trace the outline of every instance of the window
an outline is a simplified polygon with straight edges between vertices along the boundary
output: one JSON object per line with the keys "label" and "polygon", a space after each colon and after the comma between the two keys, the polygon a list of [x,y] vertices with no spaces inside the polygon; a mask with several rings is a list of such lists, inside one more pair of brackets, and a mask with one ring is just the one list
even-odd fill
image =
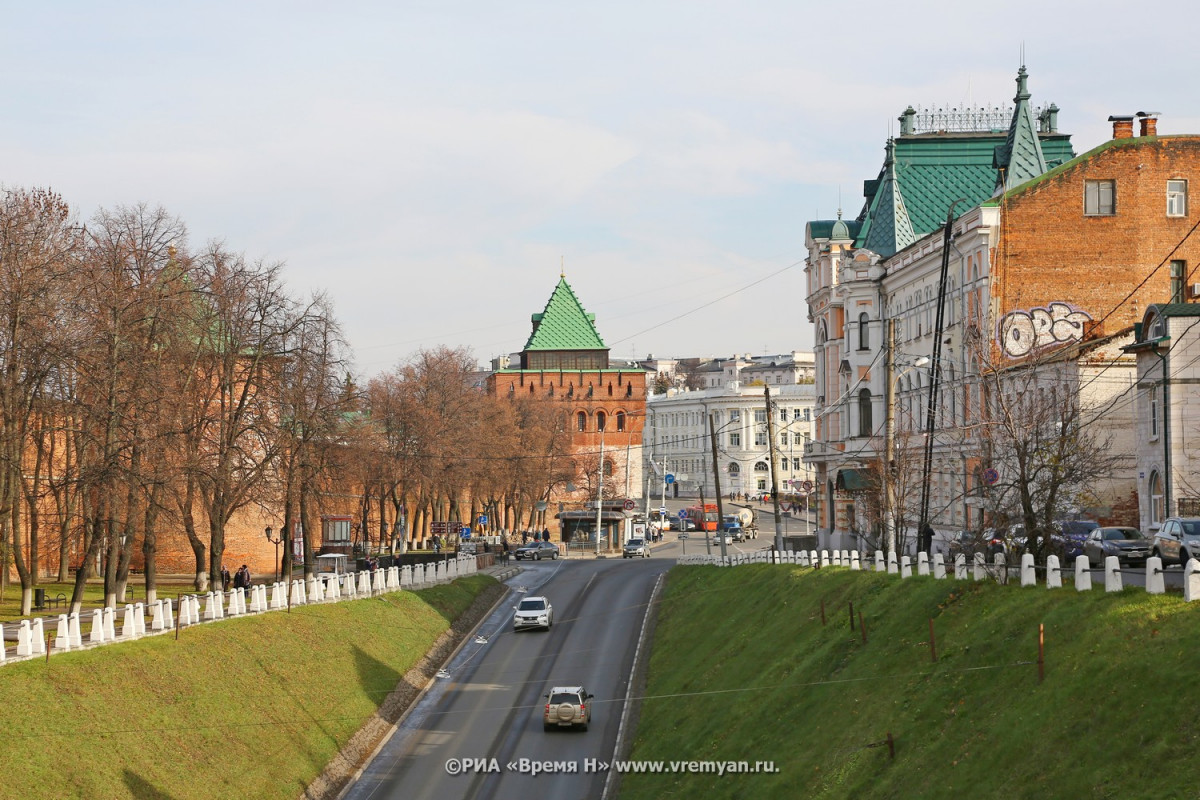
{"label": "window", "polygon": [[623,432],[626,428],[626,413],[620,410],[616,415],[616,431]]}
{"label": "window", "polygon": [[1088,216],[1115,215],[1115,180],[1087,180],[1085,184],[1085,206],[1084,213]]}
{"label": "window", "polygon": [[754,464],[754,472],[765,472],[769,471],[769,467],[765,461],[759,461]]}
{"label": "window", "polygon": [[1150,423],[1150,434],[1151,438],[1157,438],[1159,433],[1158,413],[1157,390],[1157,386],[1150,386],[1148,392],[1148,399]]}
{"label": "window", "polygon": [[767,435],[765,431],[760,430],[755,432],[754,441],[755,446],[767,446]]}
{"label": "window", "polygon": [[754,413],[754,421],[757,423],[767,423],[767,413],[765,409],[757,409]]}
{"label": "window", "polygon": [[1164,516],[1164,503],[1163,490],[1159,474],[1157,471],[1151,473],[1149,481],[1150,505],[1149,509],[1151,526],[1159,525],[1162,521]]}
{"label": "window", "polygon": [[869,350],[869,320],[868,313],[860,313],[858,325],[858,350]]}
{"label": "window", "polygon": [[736,432],[731,432],[729,435],[729,445],[732,447],[741,447],[741,438],[740,433]]}
{"label": "window", "polygon": [[859,391],[859,436],[865,437],[871,436],[873,432],[872,415],[872,402],[871,393],[869,388],[865,388]]}
{"label": "window", "polygon": [[780,408],[780,422],[786,422],[788,417],[786,409]]}
{"label": "window", "polygon": [[782,447],[786,447],[788,443],[788,434],[785,432],[780,434],[780,444]]}
{"label": "window", "polygon": [[586,431],[587,425],[587,413],[580,411],[577,415],[577,429],[580,433]]}
{"label": "window", "polygon": [[736,409],[732,409],[730,412],[730,421],[740,421],[740,410]]}
{"label": "window", "polygon": [[606,423],[606,416],[604,412],[601,411],[596,413],[597,431],[604,431]]}
{"label": "window", "polygon": [[792,467],[793,471],[800,471],[803,469],[802,458],[792,458]]}
{"label": "window", "polygon": [[740,474],[740,465],[735,462],[731,462],[728,466],[728,470],[729,474]]}
{"label": "window", "polygon": [[1167,180],[1167,217],[1183,217],[1187,216],[1187,180]]}

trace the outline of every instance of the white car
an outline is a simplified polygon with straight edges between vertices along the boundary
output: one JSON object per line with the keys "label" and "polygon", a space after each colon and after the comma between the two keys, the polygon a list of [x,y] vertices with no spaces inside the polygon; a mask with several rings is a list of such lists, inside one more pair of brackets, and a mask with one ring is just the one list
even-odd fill
{"label": "white car", "polygon": [[530,596],[522,599],[518,606],[516,606],[513,621],[513,630],[517,631],[529,628],[541,628],[549,630],[553,621],[553,609],[549,600],[543,596]]}
{"label": "white car", "polygon": [[626,541],[623,550],[623,558],[642,557],[650,557],[650,550],[644,538],[633,538]]}

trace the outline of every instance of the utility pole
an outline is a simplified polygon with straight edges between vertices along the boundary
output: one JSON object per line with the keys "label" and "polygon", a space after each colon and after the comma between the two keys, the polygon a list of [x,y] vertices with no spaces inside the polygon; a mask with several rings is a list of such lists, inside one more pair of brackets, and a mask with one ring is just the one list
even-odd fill
{"label": "utility pole", "polygon": [[764,392],[766,408],[771,475],[771,492],[773,504],[775,528],[775,552],[783,552],[783,544],[782,521],[778,492],[777,473],[777,456],[775,436],[774,416],[771,404],[769,386],[764,385]]}
{"label": "utility pole", "polygon": [[[704,480],[699,481],[700,517],[699,529],[704,535],[706,550],[706,554],[711,554],[711,540],[708,534],[705,507],[706,506],[703,486]],[[686,527],[686,523],[682,523],[682,527]],[[724,555],[724,549],[721,554]]]}
{"label": "utility pole", "polygon": [[712,415],[708,414],[708,418],[713,464],[714,486],[718,510],[717,533],[722,534],[720,538],[722,555],[723,557],[727,554],[725,537],[722,530],[724,517],[723,512],[723,505],[721,497],[721,486],[719,480],[718,455],[716,436]]}
{"label": "utility pole", "polygon": [[895,476],[892,471],[895,455],[895,325],[895,319],[887,319],[885,331],[885,441],[883,469],[885,548],[890,554],[896,551],[895,489]]}
{"label": "utility pole", "polygon": [[602,525],[602,506],[604,471],[604,431],[601,429],[601,434],[599,456],[599,463],[596,518],[596,537],[595,554],[598,556],[600,552],[600,540]]}

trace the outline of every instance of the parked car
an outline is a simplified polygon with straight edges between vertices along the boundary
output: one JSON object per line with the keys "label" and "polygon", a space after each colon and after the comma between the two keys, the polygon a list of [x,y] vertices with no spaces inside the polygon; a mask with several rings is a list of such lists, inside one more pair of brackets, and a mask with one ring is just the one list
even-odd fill
{"label": "parked car", "polygon": [[1116,556],[1121,564],[1134,563],[1144,563],[1150,552],[1150,542],[1138,529],[1129,527],[1101,527],[1090,532],[1084,548],[1084,553],[1088,558],[1089,564],[1093,566],[1102,566],[1107,556]]}
{"label": "parked car", "polygon": [[722,530],[729,532],[732,536],[733,541],[742,541],[744,537],[744,532],[740,518],[736,515],[724,515],[722,525]]}
{"label": "parked car", "polygon": [[543,596],[527,596],[514,608],[513,629],[517,631],[529,628],[541,628],[549,630],[553,622],[553,609],[549,600]]}
{"label": "parked car", "polygon": [[623,549],[623,558],[642,557],[650,557],[650,549],[647,544],[645,539],[639,538],[632,538],[625,542]]}
{"label": "parked car", "polygon": [[514,557],[518,560],[541,560],[545,558],[552,559],[557,559],[559,555],[558,547],[553,543],[542,541],[538,541],[525,544],[513,551]]}
{"label": "parked car", "polygon": [[1161,558],[1164,564],[1171,563],[1186,564],[1189,558],[1200,558],[1200,518],[1171,517],[1163,521],[1162,525],[1151,541],[1151,555]]}
{"label": "parked car", "polygon": [[547,701],[544,706],[543,717],[544,730],[548,731],[565,727],[570,728],[577,727],[584,731],[588,729],[591,717],[591,699],[594,697],[581,686],[555,686],[546,695]]}
{"label": "parked car", "polygon": [[1100,527],[1098,522],[1090,520],[1063,520],[1055,523],[1055,530],[1051,535],[1051,542],[1054,551],[1059,552],[1067,559],[1072,560],[1078,556],[1084,554],[1085,545],[1092,531]]}

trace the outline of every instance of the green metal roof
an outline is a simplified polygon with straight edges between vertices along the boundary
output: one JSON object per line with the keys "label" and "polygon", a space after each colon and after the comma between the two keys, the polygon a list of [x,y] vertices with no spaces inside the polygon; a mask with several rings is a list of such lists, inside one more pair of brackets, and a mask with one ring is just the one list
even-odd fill
{"label": "green metal roof", "polygon": [[1027,70],[1022,66],[1019,71],[1017,79],[1018,92],[1014,99],[1015,108],[1005,143],[996,153],[995,166],[1002,171],[1002,189],[1006,191],[1046,172],[1047,164],[1040,146],[1037,128],[1029,101],[1031,94],[1027,91]]}
{"label": "green metal roof", "polygon": [[808,230],[809,234],[812,239],[831,239],[834,225],[839,221],[847,227],[850,239],[855,239],[858,235],[863,223],[855,220],[815,220],[807,223]]}
{"label": "green metal roof", "polygon": [[532,314],[533,330],[524,347],[525,351],[607,350],[594,325],[594,315],[586,312],[563,276],[559,281],[542,312]]}

